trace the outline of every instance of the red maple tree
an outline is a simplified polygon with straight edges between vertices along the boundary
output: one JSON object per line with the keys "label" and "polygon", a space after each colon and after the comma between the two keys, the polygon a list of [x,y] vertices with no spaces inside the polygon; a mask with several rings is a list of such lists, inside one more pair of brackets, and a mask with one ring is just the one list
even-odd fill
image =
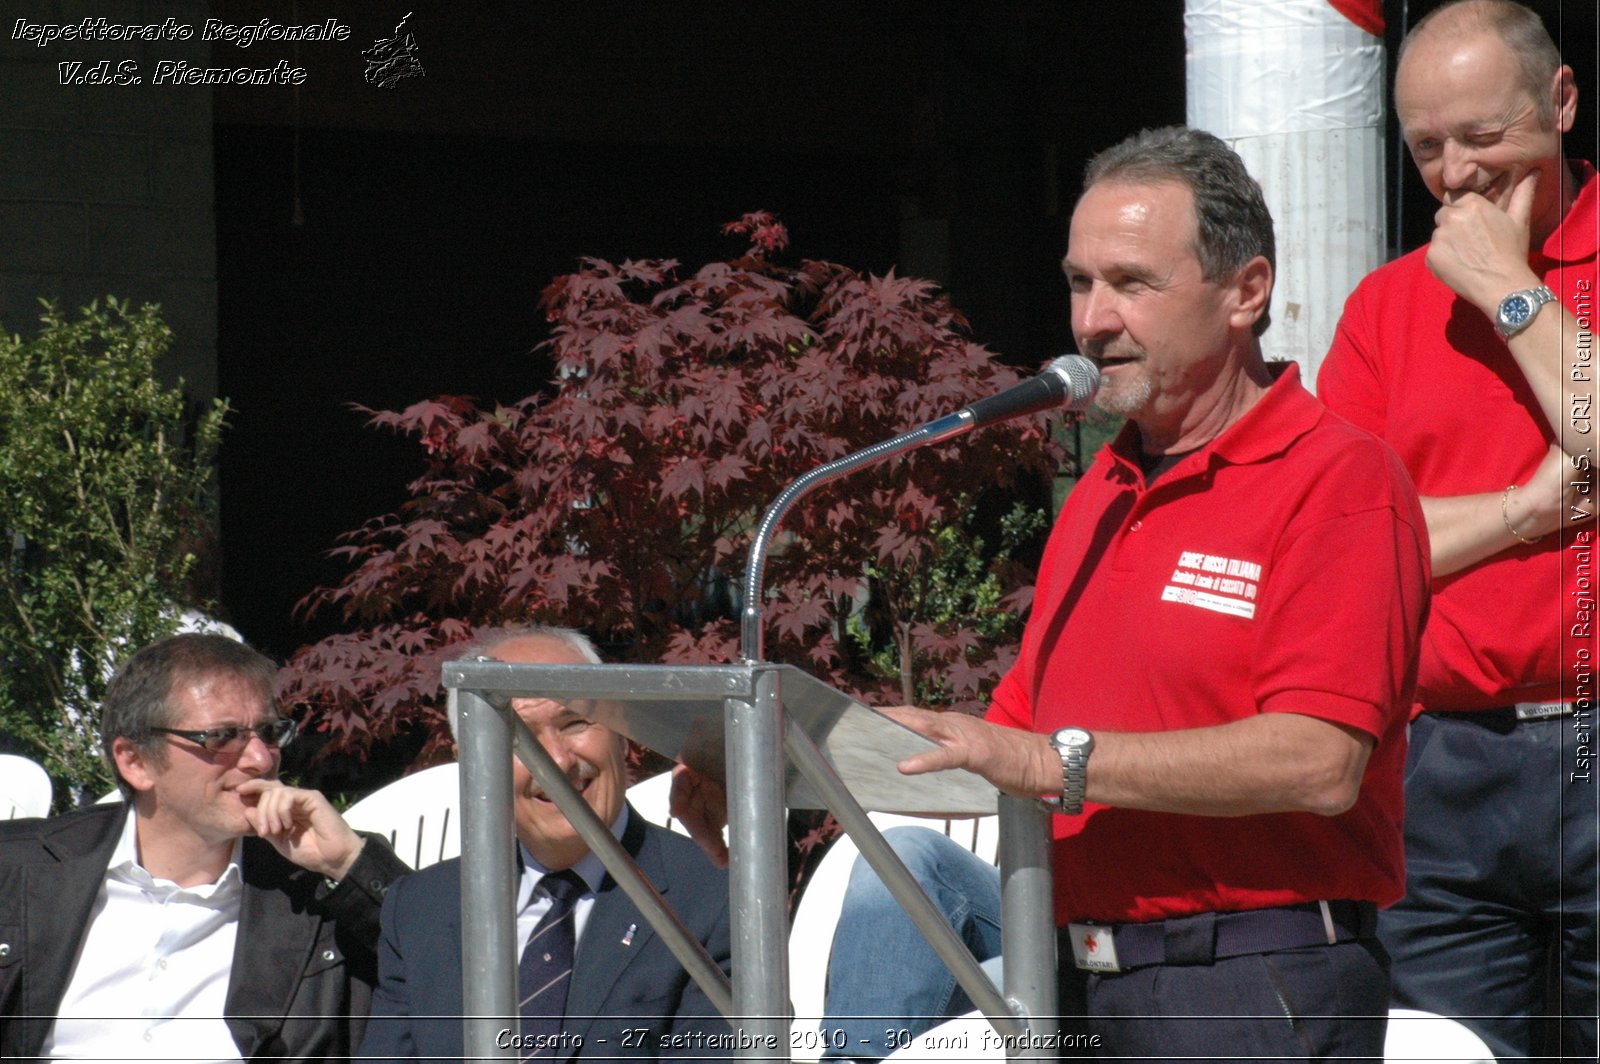
{"label": "red maple tree", "polygon": [[[737,656],[737,589],[751,533],[768,503],[799,474],[1012,385],[1020,376],[968,337],[964,320],[932,283],[894,275],[870,276],[830,262],[775,263],[790,238],[778,219],[758,211],[724,228],[750,240],[744,255],[682,276],[678,261],[584,261],[542,292],[556,374],[548,390],[509,405],[484,406],[461,396],[442,396],[399,411],[369,412],[372,424],[417,437],[427,464],[401,508],[345,535],[335,553],[352,565],[343,582],[308,595],[303,610],[338,610],[348,631],[299,650],[286,671],[286,696],[337,751],[357,754],[420,727],[429,735],[420,764],[449,756],[438,670],[479,627],[536,620],[582,628],[617,661],[709,663]],[[961,504],[992,507],[1019,481],[1048,479],[1062,458],[1042,416],[997,426],[825,486],[789,512],[766,574],[767,658],[794,663],[864,697],[897,702],[916,690],[915,675],[938,674],[937,697],[958,708],[976,708],[1012,657],[1016,617],[1031,599],[1031,574],[1022,566],[986,562],[985,578],[1002,593],[979,617],[948,608],[931,612],[916,594],[956,537],[972,552]],[[877,665],[863,631],[893,645],[897,676]],[[849,637],[847,618],[864,612],[874,620]]]}

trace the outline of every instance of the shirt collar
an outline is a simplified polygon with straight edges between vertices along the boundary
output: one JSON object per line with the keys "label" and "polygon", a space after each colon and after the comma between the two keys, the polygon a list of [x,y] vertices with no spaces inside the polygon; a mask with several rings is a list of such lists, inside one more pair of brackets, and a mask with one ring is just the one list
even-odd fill
{"label": "shirt collar", "polygon": [[1600,244],[1600,228],[1594,221],[1600,214],[1600,183],[1595,180],[1596,168],[1586,161],[1576,160],[1570,166],[1580,185],[1572,207],[1543,244],[1539,254],[1553,262],[1575,262],[1594,257]]}
{"label": "shirt collar", "polygon": [[181,887],[173,881],[155,877],[139,862],[137,843],[137,813],[130,808],[124,822],[122,832],[112,853],[107,869],[106,877],[134,886],[146,894],[161,897],[184,894],[200,899],[226,900],[242,892],[242,838],[235,840],[229,862],[215,882],[189,887]]}
{"label": "shirt collar", "polygon": [[[519,912],[531,902],[539,881],[552,870],[541,864],[520,841],[518,847],[523,870],[519,885],[517,908]],[[569,870],[582,878],[588,894],[597,892],[607,873],[603,864],[595,852],[591,851]],[[612,836],[620,841],[627,825],[630,812],[626,802],[610,829]]]}
{"label": "shirt collar", "polygon": [[[1323,414],[1324,408],[1300,383],[1298,363],[1267,363],[1275,379],[1258,401],[1215,439],[1192,453],[1160,479],[1160,484],[1208,469],[1214,461],[1243,464],[1264,460],[1282,452],[1296,439],[1312,428]],[[1110,444],[1111,457],[1128,472],[1141,477],[1139,461],[1141,442],[1138,426],[1130,421]]]}

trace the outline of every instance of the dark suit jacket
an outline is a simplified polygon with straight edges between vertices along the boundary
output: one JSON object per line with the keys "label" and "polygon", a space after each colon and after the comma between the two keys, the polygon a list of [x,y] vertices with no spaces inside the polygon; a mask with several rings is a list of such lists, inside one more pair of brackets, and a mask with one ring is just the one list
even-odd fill
{"label": "dark suit jacket", "polygon": [[[240,920],[225,1007],[226,1021],[244,1059],[311,1060],[346,1057],[359,1040],[376,973],[377,916],[386,887],[408,870],[381,840],[369,840],[348,877],[330,893],[320,876],[291,864],[262,839],[244,839]],[[88,926],[89,916],[128,813],[128,806],[117,802],[52,818],[0,821],[0,1058],[36,1059],[52,1026]]]}
{"label": "dark suit jacket", "polygon": [[[605,876],[578,943],[566,1009],[570,1049],[556,1051],[554,1059],[637,1057],[711,1058],[728,1056],[731,1029],[610,875]],[[382,1060],[421,1057],[460,1058],[463,1053],[460,861],[451,859],[397,882],[383,903],[379,983],[360,1056]],[[682,922],[727,972],[731,953],[726,872],[711,865],[695,844],[645,820],[632,810],[621,843]]]}

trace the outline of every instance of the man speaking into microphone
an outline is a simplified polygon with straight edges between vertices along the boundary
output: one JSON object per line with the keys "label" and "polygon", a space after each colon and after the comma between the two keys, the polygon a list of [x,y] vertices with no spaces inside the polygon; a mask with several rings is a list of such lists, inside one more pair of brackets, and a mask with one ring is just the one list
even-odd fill
{"label": "man speaking into microphone", "polygon": [[[1050,537],[1018,660],[996,691],[987,719],[907,708],[887,712],[940,745],[899,765],[906,774],[958,767],[981,774],[1010,795],[1059,798],[1052,832],[1063,1030],[1108,1057],[1381,1058],[1388,993],[1387,957],[1373,939],[1376,909],[1402,894],[1401,777],[1418,639],[1427,609],[1427,536],[1416,493],[1393,451],[1332,414],[1303,388],[1296,365],[1265,363],[1260,347],[1276,267],[1271,215],[1238,156],[1211,134],[1176,127],[1140,133],[1092,160],[1071,224],[1065,264],[1075,339],[1102,374],[1097,404],[1129,420],[1072,491]],[[950,1007],[953,981],[862,864],[857,865],[831,961],[827,1026],[850,1032],[843,1056],[882,1055],[872,1033]],[[970,941],[988,938],[985,891],[995,891],[993,870],[934,832],[903,828],[890,838]]]}

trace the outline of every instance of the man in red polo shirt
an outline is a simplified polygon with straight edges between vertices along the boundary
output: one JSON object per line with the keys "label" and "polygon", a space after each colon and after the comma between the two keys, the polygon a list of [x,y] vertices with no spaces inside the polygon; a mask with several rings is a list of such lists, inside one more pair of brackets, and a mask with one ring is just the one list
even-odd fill
{"label": "man in red polo shirt", "polygon": [[[1399,452],[1422,494],[1432,548],[1433,605],[1423,643],[1406,786],[1407,895],[1380,920],[1380,937],[1393,957],[1396,1004],[1462,1017],[1503,1058],[1539,1052],[1538,1014],[1567,1013],[1566,1051],[1593,1060],[1596,1049],[1596,785],[1592,766],[1595,662],[1592,499],[1594,356],[1592,324],[1600,218],[1600,184],[1591,165],[1566,161],[1561,143],[1578,106],[1574,80],[1537,15],[1517,3],[1473,1],[1439,8],[1415,27],[1401,48],[1395,91],[1397,117],[1424,182],[1441,204],[1431,244],[1373,272],[1351,296],[1318,382],[1329,408],[1381,436]],[[1562,994],[1545,1003],[1546,959],[1554,951],[1561,958]]]}
{"label": "man in red polo shirt", "polygon": [[1098,404],[1130,420],[1072,491],[1052,533],[1017,663],[998,688],[987,720],[908,709],[889,712],[941,746],[901,763],[904,773],[966,767],[1016,796],[1062,795],[1053,848],[1063,1016],[1084,1016],[1102,1054],[1119,1056],[1309,1059],[1381,1055],[1388,995],[1387,960],[1373,937],[1376,908],[1401,896],[1400,769],[1428,584],[1424,519],[1406,473],[1389,447],[1327,412],[1300,384],[1297,367],[1265,364],[1259,344],[1275,272],[1271,217],[1238,156],[1211,134],[1174,128],[1141,133],[1095,158],[1072,220],[1065,263],[1077,341],[1103,372]]}

